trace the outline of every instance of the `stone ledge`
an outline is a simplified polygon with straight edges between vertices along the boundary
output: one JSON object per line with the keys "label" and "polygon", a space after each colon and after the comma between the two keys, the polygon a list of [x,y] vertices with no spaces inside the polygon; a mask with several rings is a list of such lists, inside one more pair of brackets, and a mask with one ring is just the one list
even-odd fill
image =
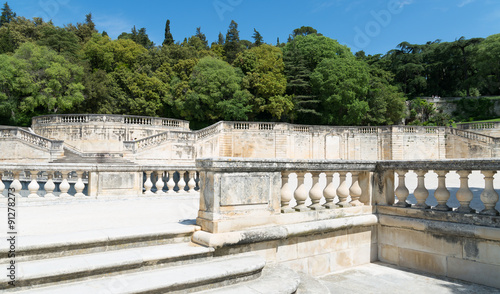
{"label": "stone ledge", "polygon": [[450,235],[471,238],[478,238],[487,240],[500,241],[500,228],[495,228],[465,224],[421,219],[381,214],[378,217],[380,225],[384,226],[409,229],[443,235]]}
{"label": "stone ledge", "polygon": [[294,224],[282,225],[233,232],[214,234],[202,231],[195,232],[192,237],[192,241],[198,244],[216,248],[220,248],[226,246],[239,245],[285,239],[292,237],[317,234],[356,227],[365,226],[372,226],[378,224],[378,219],[376,215],[366,215],[316,221],[306,222]]}
{"label": "stone ledge", "polygon": [[[162,225],[143,227],[108,229],[49,235],[35,236],[22,236],[16,248],[20,255],[39,254],[66,249],[76,248],[84,246],[89,247],[95,247],[110,246],[122,243],[138,242],[148,240],[157,240],[163,238],[173,238],[179,236],[187,236],[200,229],[199,227],[194,225],[169,224],[167,225]],[[9,250],[9,244],[3,241],[0,245],[0,254],[6,257]]]}
{"label": "stone ledge", "polygon": [[458,223],[478,226],[482,226],[500,228],[500,216],[495,216],[483,215],[475,213],[461,213],[449,211],[440,211],[428,209],[423,210],[419,209],[406,208],[391,206],[376,205],[376,212],[382,215],[388,215],[406,217],[453,223]]}

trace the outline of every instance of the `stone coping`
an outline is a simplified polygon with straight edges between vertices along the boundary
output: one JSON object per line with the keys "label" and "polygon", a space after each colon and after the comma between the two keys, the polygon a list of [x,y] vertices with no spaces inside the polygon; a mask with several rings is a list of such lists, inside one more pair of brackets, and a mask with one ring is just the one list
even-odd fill
{"label": "stone coping", "polygon": [[90,172],[132,172],[155,171],[194,171],[198,169],[193,165],[153,165],[125,164],[118,163],[96,164],[68,163],[32,163],[28,164],[22,163],[0,163],[0,171],[11,170],[22,170],[53,171],[73,171],[80,170]]}
{"label": "stone coping", "polygon": [[377,215],[386,215],[400,217],[405,217],[415,219],[420,219],[432,221],[446,222],[469,225],[492,227],[500,229],[500,216],[496,216],[484,215],[472,212],[470,213],[463,213],[448,211],[439,211],[431,209],[419,209],[407,208],[392,206],[379,205],[375,206]]}
{"label": "stone coping", "polygon": [[378,219],[376,215],[372,214],[370,215],[365,215],[323,220],[273,226],[251,229],[240,231],[221,233],[211,233],[203,231],[198,231],[193,234],[192,241],[195,243],[210,247],[219,248],[226,246],[238,245],[278,240],[283,240],[292,237],[317,234],[356,227],[365,226],[373,226],[378,224]]}
{"label": "stone coping", "polygon": [[380,225],[384,226],[409,229],[443,235],[459,236],[469,238],[477,238],[495,241],[500,241],[500,228],[496,228],[451,222],[422,219],[399,216],[379,214],[378,217]]}
{"label": "stone coping", "polygon": [[301,160],[279,159],[241,158],[221,157],[223,158],[201,158],[196,160],[196,167],[203,170],[236,172],[261,171],[273,172],[282,171],[337,171],[341,170],[352,171],[371,171],[391,169],[421,170],[500,170],[500,159],[452,159],[430,160],[359,160]]}

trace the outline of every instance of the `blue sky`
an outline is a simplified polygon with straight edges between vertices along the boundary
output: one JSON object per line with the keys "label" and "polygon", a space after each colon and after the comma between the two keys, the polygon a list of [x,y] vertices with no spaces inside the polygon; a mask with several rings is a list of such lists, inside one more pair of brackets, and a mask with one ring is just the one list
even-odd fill
{"label": "blue sky", "polygon": [[500,0],[311,0],[307,1],[289,0],[211,0],[165,1],[67,0],[10,0],[9,5],[18,15],[30,18],[37,16],[45,20],[52,19],[56,25],[61,26],[70,23],[83,22],[87,13],[92,12],[98,31],[106,30],[112,38],[116,38],[121,32],[129,32],[134,25],[138,28],[145,27],[151,40],[158,44],[162,44],[166,19],[170,19],[174,40],[179,41],[194,34],[198,25],[211,43],[216,40],[219,32],[226,33],[232,18],[239,24],[240,38],[251,40],[254,27],[262,34],[265,42],[275,44],[278,36],[281,42],[285,42],[293,29],[303,26],[312,26],[324,35],[337,40],[342,44],[349,46],[353,52],[363,50],[369,54],[385,53],[401,42],[422,43],[435,40],[452,41],[462,36],[467,38],[487,36],[500,33]]}

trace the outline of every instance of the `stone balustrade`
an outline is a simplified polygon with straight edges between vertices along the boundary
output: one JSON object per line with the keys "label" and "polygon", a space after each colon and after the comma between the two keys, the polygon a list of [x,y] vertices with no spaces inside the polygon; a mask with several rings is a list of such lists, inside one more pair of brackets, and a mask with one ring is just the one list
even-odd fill
{"label": "stone balustrade", "polygon": [[469,123],[457,124],[457,126],[455,126],[459,129],[466,130],[476,130],[495,129],[500,129],[500,122],[479,122],[477,123]]}
{"label": "stone balustrade", "polygon": [[474,141],[481,142],[488,144],[496,144],[500,143],[500,138],[498,138],[474,132],[458,129],[448,128],[448,132],[451,134],[461,137],[469,139]]}
{"label": "stone balustrade", "polygon": [[[453,211],[461,213],[476,213],[488,215],[498,215],[499,211],[495,208],[499,200],[499,194],[495,191],[493,183],[494,176],[500,168],[500,160],[494,159],[480,160],[459,160],[421,161],[384,161],[378,162],[378,170],[394,175],[396,172],[398,180],[397,186],[388,203],[401,207],[409,207],[417,209],[429,209],[439,211]],[[469,186],[469,177],[473,171],[480,172],[483,176],[482,189],[479,199],[475,199],[476,205],[471,205],[474,195]],[[407,201],[410,194],[407,183],[410,171],[413,171],[417,177],[417,183],[413,193],[414,197],[414,202]],[[433,192],[432,199],[426,184],[426,176],[431,175],[431,171],[437,175],[437,186]],[[451,188],[447,182],[447,175],[452,175],[454,171],[459,179],[459,185],[454,185]],[[456,200],[455,206],[450,204],[450,199]],[[454,191],[453,195],[450,191]]]}
{"label": "stone balustrade", "polygon": [[194,167],[155,167],[144,170],[145,178],[143,185],[143,195],[159,195],[179,193],[195,193],[199,191],[198,182],[198,173]]}
{"label": "stone balustrade", "polygon": [[51,151],[62,151],[63,141],[55,140],[51,140],[46,138],[30,132],[22,128],[16,127],[12,127],[0,126],[0,139],[4,138],[5,139],[17,139],[35,146],[41,148]]}
{"label": "stone balustrade", "polygon": [[168,142],[190,142],[195,140],[195,134],[191,132],[173,131],[168,131],[156,135],[147,137],[139,140],[133,141],[123,141],[124,150],[131,151],[135,153],[153,147],[155,147]]}
{"label": "stone balustrade", "polygon": [[145,116],[121,115],[84,114],[61,114],[57,115],[52,115],[38,116],[33,118],[32,122],[34,126],[41,125],[71,124],[76,123],[81,124],[101,122],[116,123],[121,123],[127,125],[135,125],[158,126],[177,128],[187,130],[189,129],[189,122],[182,120],[166,118],[149,117]]}
{"label": "stone balustrade", "polygon": [[0,195],[7,196],[7,191],[14,193],[23,199],[53,200],[65,198],[94,198],[99,197],[164,195],[175,193],[195,193],[199,189],[197,185],[198,177],[195,168],[191,166],[164,166],[112,165],[78,164],[13,164],[5,163],[0,166]]}

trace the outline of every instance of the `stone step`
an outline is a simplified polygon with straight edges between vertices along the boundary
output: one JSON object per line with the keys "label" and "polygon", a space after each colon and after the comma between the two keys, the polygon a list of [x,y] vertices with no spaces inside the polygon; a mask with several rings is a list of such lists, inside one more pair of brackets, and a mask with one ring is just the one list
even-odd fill
{"label": "stone step", "polygon": [[[138,270],[144,270],[159,266],[183,264],[207,259],[212,256],[214,249],[200,246],[190,243],[180,243],[127,249],[54,258],[49,259],[20,262],[16,263],[16,287],[33,286],[50,283],[60,283],[64,281],[78,279],[87,279],[93,276],[112,273],[116,274],[123,271]],[[0,289],[4,289],[9,287],[8,282],[11,280],[6,276],[0,276]],[[8,268],[10,264],[0,264],[0,268]]]}
{"label": "stone step", "polygon": [[[280,265],[275,265],[271,266],[266,266],[263,270],[261,276],[257,279],[250,281],[215,289],[196,292],[198,294],[232,294],[236,293],[243,294],[286,294],[297,293],[299,286],[302,282],[301,277],[297,273],[290,269]],[[325,288],[328,292],[306,292],[308,293],[327,294],[330,292]]]}
{"label": "stone step", "polygon": [[112,276],[105,276],[89,280],[28,289],[7,290],[6,292],[24,293],[53,294],[62,294],[117,293],[187,293],[224,286],[232,283],[236,283],[257,278],[260,274],[265,265],[265,260],[259,256],[252,255],[250,256],[238,256],[208,261],[200,263],[178,266],[157,268],[146,271],[128,273]]}
{"label": "stone step", "polygon": [[[83,254],[109,251],[127,248],[132,248],[155,245],[160,245],[176,243],[190,242],[192,234],[201,228],[193,224],[171,223],[168,224],[104,229],[78,232],[36,236],[16,236],[16,262],[22,262],[32,260],[52,258]],[[0,242],[0,263],[5,263],[9,262],[8,255],[10,243],[6,242]]]}

